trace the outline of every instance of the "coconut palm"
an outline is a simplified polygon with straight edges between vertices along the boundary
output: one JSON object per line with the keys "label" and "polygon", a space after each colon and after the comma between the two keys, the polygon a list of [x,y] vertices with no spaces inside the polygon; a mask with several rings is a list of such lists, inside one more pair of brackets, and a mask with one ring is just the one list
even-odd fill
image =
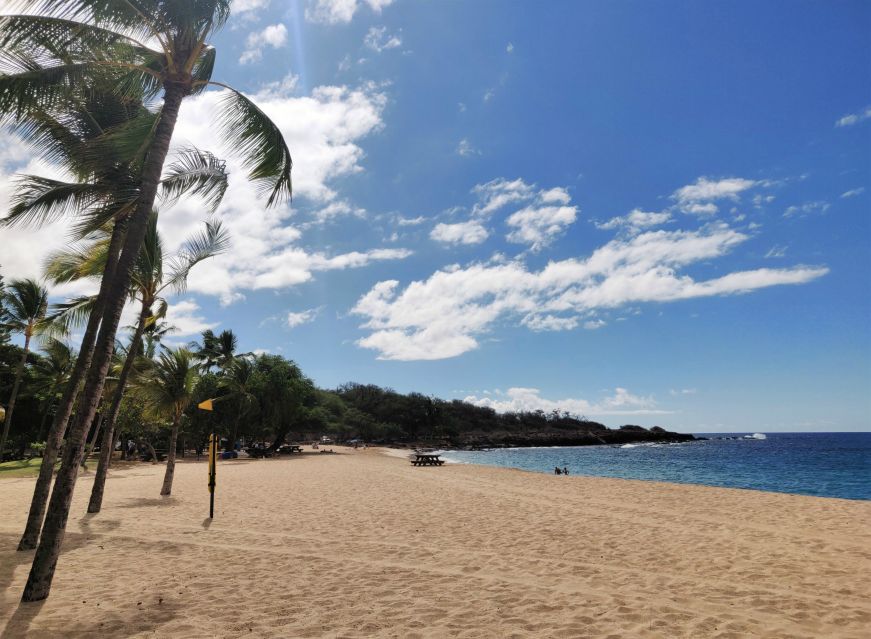
{"label": "coconut palm", "polygon": [[[42,600],[48,595],[63,536],[84,443],[84,430],[95,414],[108,368],[132,266],[138,255],[182,101],[212,84],[227,90],[221,105],[219,134],[243,155],[251,178],[260,182],[268,194],[268,206],[290,196],[291,156],[279,130],[257,106],[241,93],[211,80],[216,50],[206,42],[228,19],[232,0],[67,0],[58,3],[45,0],[18,1],[28,11],[0,18],[0,69],[0,116],[25,121],[33,109],[55,103],[77,86],[99,82],[112,87],[119,95],[141,94],[150,99],[163,97],[155,125],[149,129],[149,143],[140,147],[141,165],[138,195],[128,221],[123,248],[107,289],[104,309],[94,354],[83,388],[79,414],[72,427],[36,555],[23,596],[24,601]],[[126,130],[115,137],[121,141],[131,139]]]}
{"label": "coconut palm", "polygon": [[226,450],[232,450],[238,437],[241,420],[257,403],[257,397],[254,393],[256,368],[252,358],[245,356],[239,356],[234,359],[224,371],[219,382],[220,386],[228,391],[227,398],[237,401],[239,407],[230,433],[227,440]]}
{"label": "coconut palm", "polygon": [[34,394],[40,394],[44,396],[41,422],[37,441],[43,441],[45,436],[46,421],[57,403],[59,391],[66,386],[74,367],[77,355],[76,351],[66,342],[49,336],[45,341],[41,350],[43,356],[36,361],[33,366],[33,381],[29,391]]}
{"label": "coconut palm", "polygon": [[[69,265],[68,270],[81,269],[83,273],[68,272],[63,279],[72,280],[101,270],[103,277],[98,295],[84,305],[78,299],[72,306],[87,323],[71,378],[59,402],[47,437],[44,458],[34,491],[26,527],[19,544],[19,551],[36,547],[49,494],[54,463],[83,378],[91,362],[108,287],[123,243],[127,219],[135,203],[139,179],[136,152],[123,144],[102,144],[98,155],[89,152],[90,146],[103,137],[117,138],[117,132],[131,128],[139,131],[141,145],[146,143],[148,129],[155,124],[155,116],[137,100],[130,97],[120,98],[106,91],[83,88],[80,93],[70,95],[50,108],[31,110],[26,125],[27,139],[34,143],[45,157],[63,169],[73,181],[64,182],[31,175],[20,176],[9,213],[2,224],[39,226],[64,215],[75,216],[77,236],[112,232],[107,247],[95,262],[80,262]],[[226,188],[227,178],[224,163],[208,153],[189,148],[181,150],[161,182],[163,200],[173,201],[186,192],[203,196],[207,207],[216,208]]]}
{"label": "coconut palm", "polygon": [[[183,293],[191,269],[200,262],[225,251],[229,244],[228,236],[220,222],[206,222],[204,230],[188,239],[178,254],[171,256],[164,255],[163,242],[157,228],[158,215],[155,211],[150,218],[145,239],[130,282],[130,297],[140,304],[140,313],[128,353],[118,379],[111,404],[104,423],[103,441],[113,441],[114,425],[131,369],[140,348],[144,333],[166,314],[167,302],[162,296],[167,290]],[[101,255],[108,249],[108,237],[89,246],[61,252],[51,257],[47,270],[50,278],[56,276],[59,281],[66,281],[69,274],[83,275],[90,265],[102,262]],[[87,512],[99,512],[112,448],[103,445]]]}
{"label": "coconut palm", "polygon": [[24,345],[21,357],[16,369],[15,379],[7,406],[5,419],[0,437],[0,459],[1,459],[12,423],[15,406],[25,365],[30,349],[31,340],[45,316],[47,309],[47,290],[36,281],[32,279],[12,280],[6,288],[4,303],[7,315],[6,326],[11,332],[22,333],[24,337]]}
{"label": "coconut palm", "polygon": [[154,363],[153,367],[135,380],[135,391],[144,401],[147,411],[155,417],[171,420],[172,426],[167,457],[167,465],[161,495],[170,495],[173,481],[176,451],[176,443],[182,417],[191,400],[198,376],[198,371],[190,351],[183,348],[165,350]]}

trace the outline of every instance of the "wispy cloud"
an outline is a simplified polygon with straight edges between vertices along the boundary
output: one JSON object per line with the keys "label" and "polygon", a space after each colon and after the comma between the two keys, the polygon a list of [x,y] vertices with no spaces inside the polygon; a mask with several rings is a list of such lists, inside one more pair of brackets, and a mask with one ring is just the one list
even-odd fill
{"label": "wispy cloud", "polygon": [[386,27],[382,26],[378,27],[373,26],[368,31],[364,39],[364,46],[377,53],[381,53],[382,51],[399,47],[403,44],[400,36],[396,34],[388,34]]}
{"label": "wispy cloud", "polygon": [[647,415],[668,414],[673,411],[660,409],[652,396],[641,396],[630,393],[626,388],[615,388],[613,394],[596,401],[578,398],[568,398],[553,400],[542,397],[538,388],[512,387],[503,392],[497,391],[489,396],[468,395],[464,400],[475,405],[491,408],[500,413],[513,412],[531,412],[540,410],[546,413],[557,412],[565,412],[577,416],[638,415]]}
{"label": "wispy cloud", "polygon": [[359,300],[351,312],[367,318],[362,327],[372,332],[358,341],[359,346],[377,351],[379,358],[405,360],[451,358],[479,347],[478,337],[488,332],[495,323],[519,319],[520,323],[540,330],[545,328],[564,329],[578,325],[574,318],[594,312],[647,302],[663,303],[686,299],[745,293],[771,286],[804,283],[827,274],[827,267],[798,266],[780,269],[763,268],[734,272],[709,280],[698,281],[680,270],[688,265],[724,256],[750,237],[724,226],[693,231],[652,231],[626,239],[615,239],[593,252],[588,258],[553,261],[539,271],[529,270],[521,260],[478,263],[439,270],[425,280],[412,282],[403,291],[396,280],[381,281]]}
{"label": "wispy cloud", "polygon": [[827,201],[813,201],[797,205],[789,206],[784,213],[784,217],[791,217],[799,215],[805,215],[819,213],[825,213],[831,206]]}
{"label": "wispy cloud", "polygon": [[865,187],[859,187],[854,189],[849,190],[841,194],[840,198],[848,198],[855,197],[861,194],[865,191]]}
{"label": "wispy cloud", "polygon": [[851,126],[867,119],[871,118],[871,106],[869,106],[857,112],[845,115],[838,119],[835,123],[835,127],[842,127]]}
{"label": "wispy cloud", "polygon": [[299,312],[288,312],[285,322],[288,327],[292,329],[307,323],[314,321],[320,311],[320,308],[314,308]]}
{"label": "wispy cloud", "polygon": [[323,24],[332,24],[347,23],[351,21],[359,8],[365,5],[372,9],[375,13],[380,13],[382,9],[392,4],[394,0],[309,0],[305,10],[305,16],[308,21]]}
{"label": "wispy cloud", "polygon": [[468,139],[464,138],[460,140],[457,146],[456,151],[457,154],[463,157],[469,157],[479,155],[481,155],[481,151],[474,147]]}

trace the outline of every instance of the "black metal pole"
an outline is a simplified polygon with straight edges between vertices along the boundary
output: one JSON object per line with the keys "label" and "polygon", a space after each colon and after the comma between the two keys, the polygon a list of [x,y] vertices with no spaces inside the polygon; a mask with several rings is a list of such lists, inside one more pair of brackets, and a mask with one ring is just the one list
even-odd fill
{"label": "black metal pole", "polygon": [[210,445],[209,449],[210,461],[209,489],[210,495],[210,511],[209,516],[212,520],[214,512],[214,503],[216,480],[216,452],[217,448],[216,437],[213,433],[210,437]]}

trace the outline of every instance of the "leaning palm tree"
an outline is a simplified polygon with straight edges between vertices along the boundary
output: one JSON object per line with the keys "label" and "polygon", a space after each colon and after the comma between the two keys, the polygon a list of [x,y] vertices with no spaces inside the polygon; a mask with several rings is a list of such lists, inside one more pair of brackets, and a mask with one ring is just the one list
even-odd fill
{"label": "leaning palm tree", "polygon": [[0,439],[0,460],[3,454],[12,422],[15,406],[25,365],[30,349],[31,340],[45,316],[47,309],[47,290],[36,281],[32,279],[24,279],[11,281],[6,290],[4,303],[7,315],[6,326],[12,332],[22,333],[24,337],[24,345],[21,357],[16,369],[13,387],[7,404],[6,415]]}
{"label": "leaning palm tree", "polygon": [[77,355],[75,349],[66,342],[55,338],[50,337],[45,340],[41,350],[43,356],[33,364],[33,381],[31,393],[43,395],[42,417],[37,441],[43,441],[45,437],[45,430],[48,417],[55,408],[58,398],[59,391],[66,386],[74,367]]}
{"label": "leaning palm tree", "polygon": [[[87,321],[75,366],[57,407],[46,441],[43,464],[36,482],[26,527],[19,544],[19,551],[36,547],[51,487],[52,473],[62,439],[84,376],[90,365],[108,289],[123,242],[127,219],[135,203],[139,179],[135,148],[121,143],[120,131],[139,130],[139,146],[147,143],[149,128],[155,124],[156,116],[143,106],[141,100],[130,97],[120,98],[105,90],[82,87],[81,91],[45,109],[34,109],[28,114],[26,136],[44,156],[64,170],[71,181],[50,180],[36,175],[19,176],[10,211],[1,224],[39,226],[64,215],[72,215],[76,221],[74,228],[77,236],[110,232],[107,248],[98,261],[73,264],[84,272],[77,277],[103,269],[99,294],[85,306],[73,304]],[[226,190],[227,178],[224,163],[207,152],[187,148],[180,151],[161,182],[161,198],[170,203],[185,193],[201,195],[205,204],[214,210]],[[91,153],[90,147],[105,136],[115,140],[114,144],[102,143],[99,154]],[[66,279],[76,279],[75,273],[68,273]]]}
{"label": "leaning palm tree", "polygon": [[97,343],[82,393],[79,413],[71,429],[39,544],[23,595],[25,601],[41,600],[48,596],[77,477],[78,463],[84,451],[84,431],[96,412],[111,355],[132,267],[138,255],[182,101],[212,85],[226,89],[221,111],[221,136],[243,154],[251,178],[261,182],[268,193],[268,206],[290,196],[291,157],[280,131],[254,103],[237,91],[210,80],[215,60],[215,49],[207,41],[228,19],[232,0],[66,0],[57,3],[46,0],[18,0],[28,12],[0,17],[0,50],[0,117],[26,120],[33,109],[54,103],[77,86],[101,81],[122,95],[132,92],[152,98],[164,95],[155,124],[149,131],[149,144],[141,146],[140,183],[133,210],[129,216],[123,248],[107,288]]}
{"label": "leaning palm tree", "polygon": [[161,495],[170,495],[173,483],[177,438],[182,417],[191,400],[198,376],[198,370],[188,349],[180,348],[175,350],[167,349],[162,353],[151,369],[135,380],[135,391],[144,402],[148,412],[156,417],[171,420],[172,426],[168,449],[167,464]]}
{"label": "leaning palm tree", "polygon": [[[229,244],[228,236],[220,222],[206,222],[204,230],[188,239],[177,254],[170,256],[164,254],[163,242],[157,227],[158,215],[155,211],[151,216],[140,256],[136,263],[130,285],[130,297],[139,304],[140,310],[132,341],[115,387],[112,400],[104,421],[102,441],[111,441],[114,437],[114,426],[131,369],[139,351],[144,333],[167,313],[167,301],[162,297],[168,289],[178,293],[185,291],[189,273],[198,263],[225,251]],[[109,238],[104,238],[92,244],[57,253],[50,258],[47,268],[48,277],[54,281],[69,281],[87,273],[89,265],[100,264],[108,248]],[[103,445],[87,512],[95,513],[100,511],[105,483],[112,449]],[[76,307],[70,306],[65,309],[73,315]],[[100,270],[95,268],[91,276],[98,277]]]}

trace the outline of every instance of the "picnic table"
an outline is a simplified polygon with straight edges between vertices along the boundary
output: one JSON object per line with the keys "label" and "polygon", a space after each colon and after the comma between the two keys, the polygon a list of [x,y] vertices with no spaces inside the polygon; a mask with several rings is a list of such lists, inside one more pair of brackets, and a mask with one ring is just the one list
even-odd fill
{"label": "picnic table", "polygon": [[288,444],[281,446],[278,450],[279,454],[285,454],[302,453],[303,451],[301,445],[293,445]]}
{"label": "picnic table", "polygon": [[410,460],[413,466],[440,466],[446,462],[440,459],[440,455],[433,453],[415,453],[415,459]]}

